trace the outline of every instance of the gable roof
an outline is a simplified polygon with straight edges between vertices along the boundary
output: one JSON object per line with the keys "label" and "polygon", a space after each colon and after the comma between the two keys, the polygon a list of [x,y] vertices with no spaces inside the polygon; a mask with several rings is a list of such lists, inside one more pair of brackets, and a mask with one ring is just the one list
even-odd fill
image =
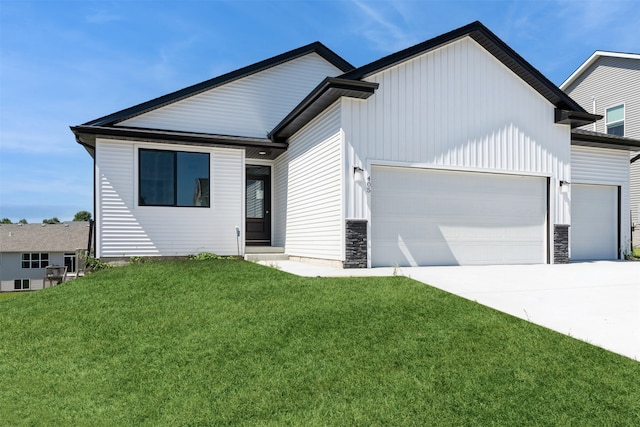
{"label": "gable roof", "polygon": [[[365,78],[430,51],[451,43],[465,37],[470,37],[556,107],[556,123],[570,124],[572,128],[591,123],[602,117],[587,112],[582,107],[518,54],[480,22],[476,21],[454,30],[349,71],[333,79],[337,82],[360,81]],[[296,132],[312,119],[320,111],[338,98],[337,91],[330,92],[325,89],[328,83],[326,79],[280,123],[274,129],[268,136],[275,141],[282,141]],[[359,98],[365,98],[371,95],[376,88],[351,87],[359,91],[359,95],[350,95]],[[312,94],[324,94],[314,98]]]}
{"label": "gable roof", "polygon": [[276,66],[308,54],[316,53],[343,72],[353,70],[353,66],[321,43],[316,41],[312,43],[256,63],[205,81],[151,100],[88,122],[82,126],[109,126],[161,107],[197,94]]}
{"label": "gable roof", "polygon": [[56,224],[0,224],[0,251],[5,253],[8,252],[75,252],[76,249],[87,248],[90,228],[89,222],[67,222]]}
{"label": "gable roof", "polygon": [[346,73],[338,77],[346,79],[361,79],[376,73],[429,51],[433,50],[467,36],[473,39],[498,60],[558,108],[568,110],[586,113],[578,103],[571,98],[499,38],[478,20],[469,24],[375,61]]}
{"label": "gable roof", "polygon": [[560,86],[561,89],[564,90],[570,85],[578,78],[593,64],[600,58],[605,57],[619,58],[640,60],[640,54],[628,53],[615,52],[607,51],[595,51],[592,55],[571,74]]}
{"label": "gable roof", "polygon": [[[507,45],[481,23],[477,21],[380,59],[358,68],[354,67],[320,43],[316,42],[226,74],[155,99],[71,128],[76,136],[76,140],[93,155],[96,134],[169,141],[181,141],[203,145],[243,146],[256,151],[267,147],[274,157],[286,149],[286,139],[299,130],[330,104],[342,96],[347,96],[365,99],[372,94],[378,86],[361,80],[397,64],[465,37],[470,37],[556,107],[556,122],[570,125],[574,127],[594,122],[601,117],[587,112],[577,103]],[[233,136],[186,133],[188,132],[129,128],[115,131],[114,124],[188,97],[314,52],[344,72],[341,76],[325,79],[303,100],[264,138],[251,138],[239,139]],[[131,134],[121,135],[122,132]]]}

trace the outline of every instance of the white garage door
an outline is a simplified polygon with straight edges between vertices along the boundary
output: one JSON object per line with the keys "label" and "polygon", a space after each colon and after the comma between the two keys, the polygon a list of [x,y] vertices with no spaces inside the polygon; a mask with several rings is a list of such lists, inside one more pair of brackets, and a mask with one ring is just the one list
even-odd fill
{"label": "white garage door", "polygon": [[574,260],[594,260],[617,259],[618,235],[618,187],[607,185],[590,185],[573,183],[571,190],[571,225],[570,229],[571,249],[570,257]]}
{"label": "white garage door", "polygon": [[461,265],[545,263],[547,259],[546,241],[547,205],[547,179],[542,177],[528,177],[522,176],[378,166],[372,169],[372,266]]}

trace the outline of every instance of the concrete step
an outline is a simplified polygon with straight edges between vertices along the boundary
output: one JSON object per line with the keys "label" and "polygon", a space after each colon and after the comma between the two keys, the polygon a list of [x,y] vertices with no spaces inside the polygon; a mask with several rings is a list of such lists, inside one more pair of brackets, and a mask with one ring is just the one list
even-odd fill
{"label": "concrete step", "polygon": [[245,246],[245,254],[262,254],[277,253],[284,254],[284,247],[264,246]]}
{"label": "concrete step", "polygon": [[288,260],[289,256],[284,253],[284,247],[262,246],[246,246],[244,259],[250,261],[273,261]]}
{"label": "concrete step", "polygon": [[248,261],[277,261],[288,260],[289,256],[283,253],[245,253],[244,259]]}

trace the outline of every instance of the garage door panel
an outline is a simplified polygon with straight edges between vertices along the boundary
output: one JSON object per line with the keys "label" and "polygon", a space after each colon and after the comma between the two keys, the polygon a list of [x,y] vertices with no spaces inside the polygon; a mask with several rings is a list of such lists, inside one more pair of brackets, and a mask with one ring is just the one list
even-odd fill
{"label": "garage door panel", "polygon": [[572,214],[572,220],[570,229],[571,249],[571,260],[598,260],[617,259],[618,233],[618,187],[609,185],[572,184],[571,194]]}
{"label": "garage door panel", "polygon": [[526,263],[539,263],[546,261],[546,182],[545,178],[387,167],[374,167],[372,203],[372,265],[436,265]]}

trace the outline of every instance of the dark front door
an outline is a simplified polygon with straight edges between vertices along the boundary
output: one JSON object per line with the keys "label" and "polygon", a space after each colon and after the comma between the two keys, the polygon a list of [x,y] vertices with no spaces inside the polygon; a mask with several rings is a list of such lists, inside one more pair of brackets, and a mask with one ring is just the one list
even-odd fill
{"label": "dark front door", "polygon": [[271,168],[268,166],[261,166],[247,165],[246,170],[246,245],[260,245],[271,246],[271,190],[270,176]]}

